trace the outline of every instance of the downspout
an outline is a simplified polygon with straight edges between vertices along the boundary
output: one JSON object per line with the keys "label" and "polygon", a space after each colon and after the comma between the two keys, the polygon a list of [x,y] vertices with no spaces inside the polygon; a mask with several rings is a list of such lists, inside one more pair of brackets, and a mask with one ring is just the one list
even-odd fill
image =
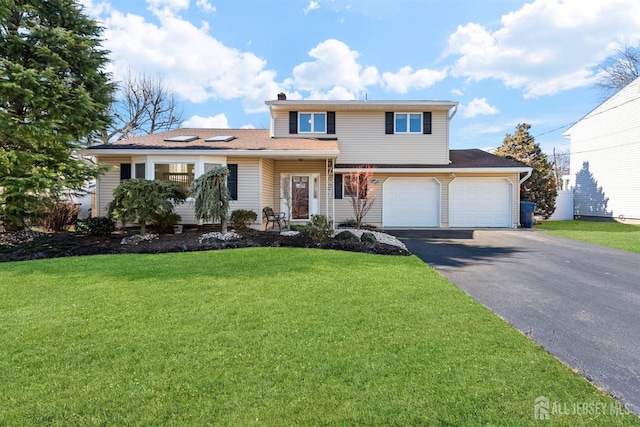
{"label": "downspout", "polygon": [[[450,140],[449,142],[450,134],[450,124],[448,124],[447,129],[447,147],[449,159],[448,158],[448,163],[451,164],[452,162],[450,158],[450,151],[451,153],[450,146]],[[448,118],[449,123],[458,111],[458,105],[456,102],[456,104],[453,108],[453,112],[449,112],[451,113],[447,115]]]}
{"label": "downspout", "polygon": [[454,117],[458,110],[458,105],[456,104],[453,108],[453,112],[449,114],[448,118],[449,120],[449,121]]}

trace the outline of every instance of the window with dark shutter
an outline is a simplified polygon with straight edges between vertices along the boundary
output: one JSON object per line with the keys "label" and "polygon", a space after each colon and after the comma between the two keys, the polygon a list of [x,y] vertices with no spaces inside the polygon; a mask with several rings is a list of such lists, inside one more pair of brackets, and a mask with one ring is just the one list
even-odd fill
{"label": "window with dark shutter", "polygon": [[227,178],[227,185],[231,196],[231,200],[238,200],[238,164],[227,164],[227,169],[228,167],[230,173]]}
{"label": "window with dark shutter", "polygon": [[138,163],[136,164],[135,165],[135,178],[140,179],[146,179],[146,164],[144,163]]}
{"label": "window with dark shutter", "polygon": [[342,199],[343,197],[343,178],[342,174],[335,174],[334,177],[334,199]]}
{"label": "window with dark shutter", "polygon": [[290,111],[289,114],[289,134],[297,134],[298,132],[298,112],[296,111]]}
{"label": "window with dark shutter", "polygon": [[327,114],[326,118],[327,122],[327,134],[335,134],[335,112],[328,111]]}
{"label": "window with dark shutter", "polygon": [[430,112],[423,112],[423,134],[431,134],[432,132],[432,113]]}
{"label": "window with dark shutter", "polygon": [[121,181],[131,179],[131,176],[132,168],[130,163],[125,164],[121,163],[120,166],[120,179]]}
{"label": "window with dark shutter", "polygon": [[385,134],[394,134],[394,113],[392,112],[385,112]]}

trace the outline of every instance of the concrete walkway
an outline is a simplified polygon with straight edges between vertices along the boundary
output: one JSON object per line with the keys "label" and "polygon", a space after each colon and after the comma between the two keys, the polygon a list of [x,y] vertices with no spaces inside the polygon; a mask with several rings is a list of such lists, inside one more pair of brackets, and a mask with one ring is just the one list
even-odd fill
{"label": "concrete walkway", "polygon": [[418,256],[463,290],[531,338],[556,357],[579,371],[587,378],[620,400],[628,409],[640,415],[640,255],[546,235],[534,230],[402,230],[389,232],[403,241],[411,252]]}

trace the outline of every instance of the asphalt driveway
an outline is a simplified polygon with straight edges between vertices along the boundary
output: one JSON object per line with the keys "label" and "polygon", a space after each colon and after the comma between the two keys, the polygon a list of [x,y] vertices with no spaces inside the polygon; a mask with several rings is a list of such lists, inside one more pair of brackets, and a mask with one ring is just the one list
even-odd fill
{"label": "asphalt driveway", "polygon": [[410,250],[471,296],[526,334],[552,354],[616,397],[635,413],[640,415],[640,255],[546,235],[534,230],[403,230],[389,232],[402,240]]}

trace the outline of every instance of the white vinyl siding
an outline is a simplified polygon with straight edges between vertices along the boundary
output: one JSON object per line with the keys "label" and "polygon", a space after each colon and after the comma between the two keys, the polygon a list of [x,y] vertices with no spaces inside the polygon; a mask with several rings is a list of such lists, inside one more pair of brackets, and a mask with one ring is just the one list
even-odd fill
{"label": "white vinyl siding", "polygon": [[[335,119],[336,136],[339,142],[340,153],[335,163],[360,164],[416,164],[447,165],[449,161],[449,120],[446,111],[432,111],[432,134],[412,133],[390,135],[385,134],[385,111],[344,111],[336,110]],[[273,134],[277,137],[304,137],[300,134],[289,135],[289,113],[285,111],[275,113],[274,121],[275,129]],[[429,111],[427,106],[424,111]]]}
{"label": "white vinyl siding", "polygon": [[272,207],[276,206],[274,202],[274,196],[276,187],[275,168],[275,161],[271,159],[261,159],[261,184],[260,191],[261,191],[259,204],[258,221],[262,224],[265,218],[262,218],[262,209],[267,206]]}
{"label": "white vinyl siding", "polygon": [[640,113],[640,78],[639,78],[606,101],[582,119],[566,132],[571,138],[571,184],[574,190],[574,214],[582,216],[592,216],[631,219],[640,219],[640,170],[637,166],[640,162],[640,128],[638,124]]}
{"label": "white vinyl siding", "polygon": [[107,165],[113,167],[97,180],[96,187],[96,204],[97,212],[92,212],[92,216],[107,216],[107,207],[113,198],[113,191],[120,183],[120,164],[124,164],[131,163],[131,157],[118,157],[106,156],[98,158],[98,163],[101,165]]}

